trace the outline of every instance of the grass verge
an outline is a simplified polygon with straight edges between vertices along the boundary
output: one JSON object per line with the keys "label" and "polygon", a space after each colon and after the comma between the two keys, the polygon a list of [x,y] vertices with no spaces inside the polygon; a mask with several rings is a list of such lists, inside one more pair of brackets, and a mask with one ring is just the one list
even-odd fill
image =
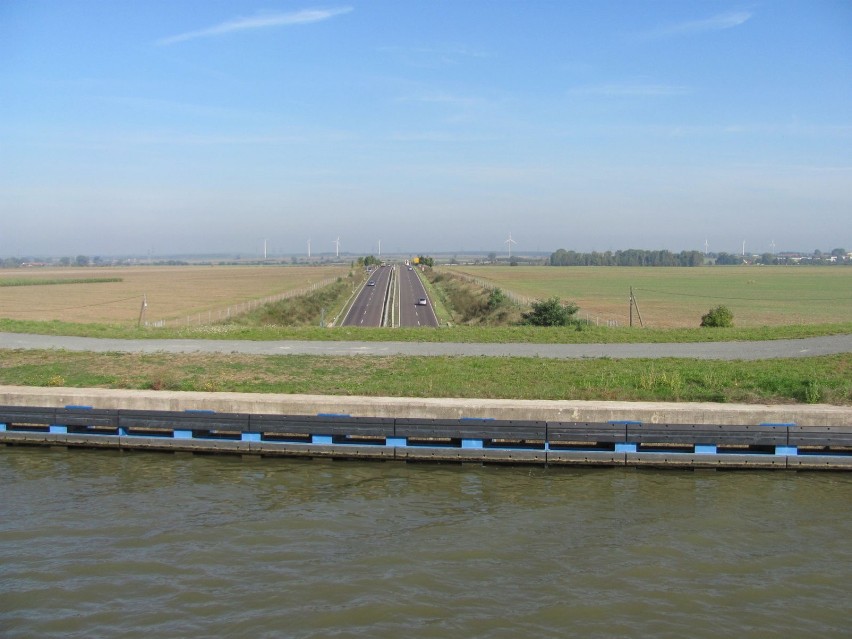
{"label": "grass verge", "polygon": [[813,403],[852,405],[852,354],[785,360],[737,362],[676,359],[650,360],[555,360],[531,358],[453,357],[385,357],[247,356],[241,355],[85,353],[58,351],[0,350],[0,385],[95,387],[105,388],[270,393],[301,393],[334,395],[579,400],[769,403],[774,404]]}
{"label": "grass verge", "polygon": [[110,324],[84,324],[55,321],[35,321],[0,319],[0,332],[134,339],[205,339],[282,340],[436,342],[482,343],[687,343],[721,341],[746,341],[802,338],[852,333],[852,322],[816,325],[798,325],[752,328],[722,328],[656,329],[589,327],[579,330],[573,327],[507,326],[503,327],[459,326],[436,328],[364,328],[352,327],[322,328],[318,327],[214,325],[195,327],[157,328],[140,328]]}

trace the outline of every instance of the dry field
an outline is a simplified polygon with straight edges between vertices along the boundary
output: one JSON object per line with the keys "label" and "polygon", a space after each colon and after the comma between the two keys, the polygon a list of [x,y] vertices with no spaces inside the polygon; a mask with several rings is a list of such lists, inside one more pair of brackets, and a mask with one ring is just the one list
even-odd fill
{"label": "dry field", "polygon": [[313,284],[347,276],[349,266],[146,266],[140,267],[31,269],[0,270],[0,280],[32,280],[111,278],[122,278],[121,282],[81,283],[0,287],[0,317],[21,320],[56,320],[85,323],[135,324],[139,318],[143,297],[147,298],[146,321],[184,320],[188,317],[208,319],[247,302],[306,288]]}
{"label": "dry field", "polygon": [[750,327],[848,322],[852,316],[852,267],[784,267],[762,266],[675,268],[638,267],[453,266],[446,269],[490,282],[506,291],[531,300],[557,296],[566,301],[574,301],[580,308],[580,317],[603,322],[612,321],[624,326],[629,324],[629,292],[632,285],[644,325],[660,328],[697,327],[703,314],[716,305],[726,305],[733,311],[735,326]]}

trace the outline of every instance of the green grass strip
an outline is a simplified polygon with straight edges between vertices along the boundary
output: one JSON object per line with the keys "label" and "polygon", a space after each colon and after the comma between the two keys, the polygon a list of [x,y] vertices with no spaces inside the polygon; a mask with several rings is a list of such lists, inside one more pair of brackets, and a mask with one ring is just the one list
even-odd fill
{"label": "green grass strip", "polygon": [[800,325],[752,328],[710,328],[658,329],[591,327],[580,330],[570,327],[544,327],[522,326],[496,327],[464,326],[433,328],[368,328],[350,327],[322,328],[314,326],[274,326],[213,325],[197,327],[151,328],[120,325],[0,319],[0,332],[134,339],[192,339],[269,341],[280,340],[434,342],[477,343],[553,343],[576,344],[601,343],[684,343],[792,339],[852,333],[852,323]]}
{"label": "green grass strip", "polygon": [[252,356],[229,354],[141,354],[11,350],[0,352],[0,384],[166,390],[413,397],[435,397],[579,400],[764,403],[770,404],[817,403],[852,406],[852,354],[762,361],[715,361],[684,359],[638,360],[553,360],[540,358],[308,356]]}

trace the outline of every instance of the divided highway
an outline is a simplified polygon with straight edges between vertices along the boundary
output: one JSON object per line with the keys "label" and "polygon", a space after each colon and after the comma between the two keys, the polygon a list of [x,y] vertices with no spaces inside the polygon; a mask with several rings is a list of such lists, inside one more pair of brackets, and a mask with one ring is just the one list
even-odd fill
{"label": "divided highway", "polygon": [[438,321],[431,302],[421,281],[413,267],[402,266],[380,266],[370,274],[369,279],[358,293],[353,302],[341,325],[367,327],[391,326],[416,327],[420,326],[437,327]]}

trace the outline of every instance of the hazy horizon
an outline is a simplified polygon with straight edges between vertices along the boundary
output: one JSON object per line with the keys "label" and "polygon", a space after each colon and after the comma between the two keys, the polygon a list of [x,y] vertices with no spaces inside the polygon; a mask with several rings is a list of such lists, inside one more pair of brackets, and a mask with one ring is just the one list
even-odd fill
{"label": "hazy horizon", "polygon": [[0,5],[0,256],[262,254],[265,239],[270,254],[313,254],[341,252],[360,254],[395,253],[506,252],[510,232],[513,253],[640,249],[739,253],[745,240],[747,253],[826,250],[852,246],[852,4],[832,1],[709,2],[601,2],[376,0],[363,2],[154,0],[141,4],[53,0],[9,0]]}

